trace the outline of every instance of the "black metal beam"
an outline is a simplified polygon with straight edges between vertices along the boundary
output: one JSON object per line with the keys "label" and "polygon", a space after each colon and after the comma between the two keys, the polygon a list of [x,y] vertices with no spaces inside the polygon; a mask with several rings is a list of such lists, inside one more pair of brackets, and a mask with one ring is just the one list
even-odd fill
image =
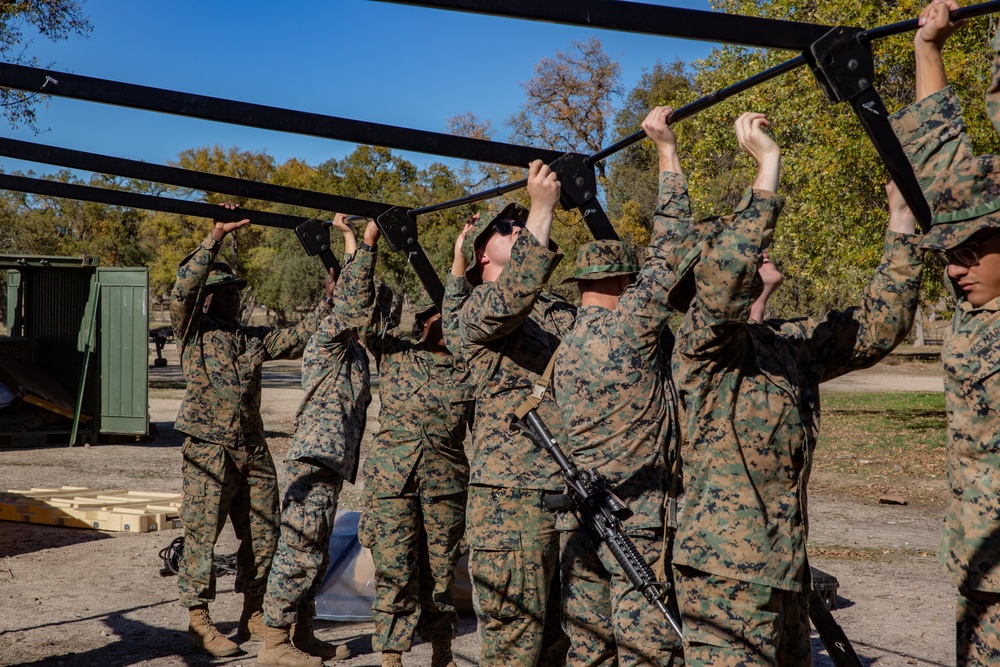
{"label": "black metal beam", "polygon": [[[674,110],[669,120],[671,125],[694,115],[735,95],[807,64],[806,58],[800,55],[743,80],[703,96],[694,101]],[[640,140],[646,136],[645,131],[641,129],[606,148],[593,154],[587,158],[588,164],[594,164]]]}
{"label": "black metal beam", "polygon": [[[708,94],[692,102],[674,110],[669,121],[673,124],[692,116],[739,93],[805,65],[808,59],[800,55],[741,81]],[[527,178],[519,180],[456,199],[410,210],[410,214],[415,216],[447,209],[488,199],[520,189],[527,185]],[[588,156],[584,156],[583,162],[585,166],[589,167],[646,137],[645,131],[640,129],[609,146]],[[589,225],[597,238],[615,238],[613,227],[610,232],[595,225]],[[581,202],[578,207],[582,207],[589,200],[581,198]],[[581,212],[587,218],[583,208]]]}
{"label": "black metal beam", "polygon": [[[904,21],[862,31],[857,38],[862,41],[870,41],[919,29],[918,17]],[[991,0],[991,1],[969,6],[950,12],[951,21],[955,21],[972,18],[1000,11],[1000,0]]]}
{"label": "black metal beam", "polygon": [[242,208],[230,209],[206,203],[121,191],[6,174],[0,174],[0,189],[61,198],[72,199],[125,207],[230,221],[236,221],[249,217],[253,224],[293,230],[309,218],[287,215]]}
{"label": "black metal beam", "polygon": [[850,102],[863,128],[886,166],[896,185],[924,231],[930,228],[931,212],[918,181],[901,145],[889,122],[886,107],[874,85],[875,69],[870,42],[860,40],[863,30],[839,27],[832,30],[812,46],[809,56],[810,65],[818,82],[833,103]]}
{"label": "black metal beam", "polygon": [[318,114],[119,82],[0,62],[0,86],[48,95],[121,106],[264,129],[411,151],[474,161],[525,167],[535,158],[550,162],[558,158],[562,153],[545,149],[515,145],[348,119]]}
{"label": "black metal beam", "polygon": [[431,8],[455,10],[499,16],[629,32],[750,46],[804,51],[832,27],[823,25],[670,7],[617,0],[381,0],[387,2]]}
{"label": "black metal beam", "polygon": [[[87,186],[6,174],[0,174],[0,189],[60,198],[92,202],[124,207],[229,221],[236,221],[248,218],[255,224],[297,231],[314,220],[301,217],[253,210],[244,208],[228,209],[221,206],[204,203]],[[303,240],[309,254],[319,256],[324,265],[339,275],[341,267],[337,259],[329,249],[329,243],[326,248],[312,252]]]}
{"label": "black metal beam", "polygon": [[0,155],[17,159],[124,177],[264,201],[281,203],[330,212],[339,212],[371,218],[375,218],[390,209],[391,205],[343,196],[241,179],[174,167],[165,166],[0,137]]}
{"label": "black metal beam", "polygon": [[[381,221],[387,213],[401,209],[392,205],[216,175],[20,141],[0,138],[0,155],[62,166],[268,201],[292,204],[326,211],[347,213]],[[183,200],[0,174],[0,188],[30,193],[209,218],[238,220],[247,217],[257,224],[294,230],[308,253],[317,256],[339,275],[340,265],[330,251],[328,232],[316,220],[241,208],[234,214],[219,206]],[[405,253],[423,285],[439,306],[443,295],[443,286],[418,241],[416,226],[400,229],[379,224],[390,246]]]}

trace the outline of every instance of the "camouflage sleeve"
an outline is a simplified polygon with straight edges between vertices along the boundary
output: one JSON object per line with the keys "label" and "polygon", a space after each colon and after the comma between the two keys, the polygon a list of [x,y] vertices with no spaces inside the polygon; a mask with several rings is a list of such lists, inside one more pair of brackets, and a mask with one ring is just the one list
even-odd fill
{"label": "camouflage sleeve", "polygon": [[703,247],[701,258],[693,267],[696,286],[696,294],[681,332],[678,336],[678,344],[689,356],[704,357],[715,355],[739,334],[747,323],[752,302],[752,289],[757,272],[757,263],[763,250],[769,246],[775,225],[784,203],[783,198],[773,193],[748,188],[729,225]]}
{"label": "camouflage sleeve", "polygon": [[832,311],[819,321],[811,320],[791,321],[782,326],[782,332],[803,340],[811,357],[822,365],[821,381],[825,381],[854,370],[872,365],[887,355],[907,336],[913,323],[918,302],[924,252],[919,247],[920,235],[906,235],[887,231],[882,259],[863,295],[861,305],[842,311]]}
{"label": "camouflage sleeve", "polygon": [[210,266],[217,256],[220,245],[209,235],[202,244],[184,258],[179,265],[171,295],[170,314],[175,336],[180,345],[185,345],[185,334],[193,328],[197,329],[201,312],[199,296],[207,279]]}
{"label": "camouflage sleeve", "polygon": [[356,329],[369,352],[375,353],[379,340],[378,323],[382,320],[377,315],[375,306],[376,292],[374,272],[377,253],[372,251],[359,250],[353,260],[343,268],[336,290],[335,311],[347,327]]}
{"label": "camouflage sleeve", "polygon": [[559,252],[542,246],[529,231],[523,231],[513,245],[510,257],[497,280],[487,285],[488,289],[473,289],[463,308],[460,320],[466,341],[474,344],[485,343],[503,337],[516,329],[532,312],[537,299],[563,255]]}
{"label": "camouflage sleeve", "polygon": [[326,313],[312,337],[311,344],[336,359],[344,359],[347,354],[347,344],[351,339],[352,327],[345,316],[344,299],[345,282],[344,276],[354,262],[354,255],[345,254],[341,266],[340,278],[333,292],[333,309]]}
{"label": "camouflage sleeve", "polygon": [[294,359],[302,356],[306,344],[317,329],[319,322],[331,313],[331,308],[322,299],[319,305],[306,317],[294,327],[283,329],[271,329],[263,338],[263,346],[269,359]]}
{"label": "camouflage sleeve", "polygon": [[326,315],[320,323],[316,331],[312,336],[306,349],[316,348],[318,350],[323,350],[324,354],[331,355],[335,358],[339,359],[346,356],[346,347],[352,336],[352,329],[344,323],[344,322],[335,308],[334,310],[328,310]]}
{"label": "camouflage sleeve", "polygon": [[965,130],[960,101],[950,85],[922,100],[910,105],[890,116],[890,122],[914,170],[924,194],[932,206],[942,188],[949,187],[948,177],[954,164],[975,156]]}
{"label": "camouflage sleeve", "polygon": [[[682,174],[664,171],[659,173],[659,189],[658,202],[652,218],[652,236],[647,251],[647,261],[656,260],[671,270],[677,267],[694,244],[690,236],[694,227],[686,179]],[[669,288],[672,281],[664,287]]]}
{"label": "camouflage sleeve", "polygon": [[442,304],[442,328],[446,346],[454,354],[458,354],[461,348],[459,331],[460,313],[471,292],[471,285],[464,276],[460,277],[455,276],[449,272],[447,277]]}
{"label": "camouflage sleeve", "polygon": [[675,279],[674,270],[691,248],[691,233],[694,228],[686,180],[682,174],[665,171],[659,174],[659,200],[653,215],[653,234],[646,252],[646,260],[633,286],[622,294],[616,311],[621,335],[632,342],[636,350],[646,350],[651,361],[655,356],[660,334],[673,311],[667,303],[667,294]]}

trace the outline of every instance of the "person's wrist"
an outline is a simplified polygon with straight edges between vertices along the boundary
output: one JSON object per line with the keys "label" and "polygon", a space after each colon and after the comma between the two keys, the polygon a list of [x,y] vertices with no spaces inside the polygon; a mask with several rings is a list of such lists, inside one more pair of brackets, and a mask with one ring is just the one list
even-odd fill
{"label": "person's wrist", "polygon": [[334,304],[334,300],[332,296],[330,295],[325,295],[322,299],[323,303],[324,303],[328,306],[332,307]]}
{"label": "person's wrist", "polygon": [[375,252],[375,248],[374,244],[369,244],[367,240],[363,240],[358,246],[358,250],[363,250],[369,252]]}

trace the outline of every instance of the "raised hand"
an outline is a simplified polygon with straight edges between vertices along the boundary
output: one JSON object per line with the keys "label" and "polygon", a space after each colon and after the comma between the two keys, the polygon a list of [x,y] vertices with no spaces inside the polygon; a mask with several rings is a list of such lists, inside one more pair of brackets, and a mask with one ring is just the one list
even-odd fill
{"label": "raised hand", "polygon": [[[231,232],[236,230],[250,223],[248,217],[236,222],[214,219],[215,226],[211,232],[211,234],[216,241],[222,241],[225,236]],[[225,203],[221,205],[228,210],[236,210],[240,206],[230,203]]]}

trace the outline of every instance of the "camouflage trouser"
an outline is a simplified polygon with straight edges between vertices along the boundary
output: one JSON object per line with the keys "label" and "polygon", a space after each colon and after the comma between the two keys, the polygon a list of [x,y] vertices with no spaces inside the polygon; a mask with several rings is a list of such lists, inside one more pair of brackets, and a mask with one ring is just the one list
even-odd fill
{"label": "camouflage trouser", "polygon": [[467,518],[467,538],[470,548],[469,568],[474,588],[474,604],[480,621],[482,666],[552,667],[566,664],[568,640],[561,628],[558,562],[559,556],[559,535],[555,528],[555,516],[542,507],[543,492],[536,490],[472,486],[469,490]]}
{"label": "camouflage trouser", "polygon": [[296,460],[286,460],[286,488],[281,517],[280,539],[268,583],[263,609],[265,623],[271,627],[284,627],[296,622],[300,613],[308,617],[315,616],[315,597],[320,587],[329,564],[329,544],[343,481],[343,477],[324,466],[319,466]]}
{"label": "camouflage trouser", "polygon": [[[570,638],[568,663],[576,667],[606,665],[660,665],[678,667],[683,664],[680,639],[670,630],[661,613],[631,583],[605,544],[598,545],[583,528],[561,534],[561,549],[563,626]],[[629,534],[642,558],[652,567],[662,555],[662,530],[635,530]]]}
{"label": "camouflage trouser", "polygon": [[216,579],[213,570],[214,547],[228,516],[240,541],[237,560],[235,591],[254,596],[264,595],[273,555],[278,541],[278,490],[274,463],[266,447],[254,449],[230,448],[188,437],[183,446],[183,497],[181,511],[185,542],[178,578],[181,605],[190,608],[215,599]]}
{"label": "camouflage trouser", "polygon": [[716,576],[684,566],[675,566],[675,579],[684,635],[684,658],[687,666],[740,667],[760,666],[779,667],[807,667],[812,664],[808,606],[809,596],[807,591],[793,592]]}
{"label": "camouflage trouser", "polygon": [[382,497],[372,494],[367,497],[359,528],[359,541],[371,550],[375,568],[376,597],[373,603],[374,632],[371,645],[375,651],[409,651],[416,632],[426,641],[454,638],[457,634],[458,617],[454,604],[453,584],[455,567],[461,555],[460,549],[465,527],[465,492],[433,498],[411,495],[400,497]]}
{"label": "camouflage trouser", "polygon": [[957,658],[957,667],[963,667],[975,665],[1000,665],[1000,594],[977,591],[960,591],[957,608],[956,638]]}

